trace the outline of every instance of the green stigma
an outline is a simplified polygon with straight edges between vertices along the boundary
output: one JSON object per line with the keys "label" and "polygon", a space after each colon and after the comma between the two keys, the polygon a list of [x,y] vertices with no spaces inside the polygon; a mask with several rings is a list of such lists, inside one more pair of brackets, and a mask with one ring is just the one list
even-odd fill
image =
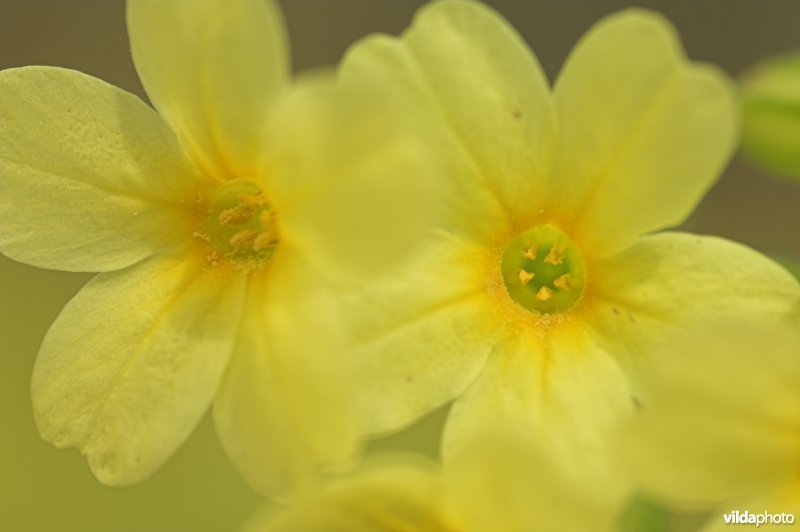
{"label": "green stigma", "polygon": [[208,256],[209,263],[215,266],[222,260],[227,260],[233,263],[237,268],[251,270],[266,264],[272,256],[278,243],[278,234],[275,213],[257,185],[249,181],[239,179],[226,182],[212,191],[204,202],[206,208],[200,228],[192,236],[208,243],[213,251]]}
{"label": "green stigma", "polygon": [[582,295],[586,279],[585,264],[574,243],[558,227],[548,224],[533,227],[522,232],[509,242],[503,254],[501,262],[501,270],[508,294],[514,301],[528,310],[544,313],[562,313],[572,309]]}

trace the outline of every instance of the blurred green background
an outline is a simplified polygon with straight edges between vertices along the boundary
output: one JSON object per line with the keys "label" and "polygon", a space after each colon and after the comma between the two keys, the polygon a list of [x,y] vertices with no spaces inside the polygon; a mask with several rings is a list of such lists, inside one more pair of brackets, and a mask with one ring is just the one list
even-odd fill
{"label": "blurred green background", "polygon": [[[236,529],[261,502],[234,473],[216,441],[208,418],[168,464],[151,479],[133,488],[109,489],[96,483],[76,450],[57,451],[40,440],[33,424],[29,395],[29,378],[38,347],[47,329],[63,306],[92,275],[52,272],[28,267],[0,257],[0,531],[211,531]],[[64,66],[87,72],[144,97],[129,55],[122,0],[0,0],[0,69],[33,64]],[[679,29],[690,58],[717,63],[734,76],[769,55],[800,47],[800,1],[796,0],[668,0],[636,2],[665,13]],[[787,260],[800,261],[800,183],[773,176],[738,157],[686,225],[692,231],[730,237]],[[353,40],[375,31],[396,33],[406,26],[421,0],[282,0],[291,36],[294,66],[297,70],[335,63]],[[551,81],[573,44],[598,17],[633,4],[625,1],[595,0],[578,1],[496,0],[487,2],[506,16],[536,51]],[[442,415],[438,413],[408,433],[373,444],[372,449],[407,447],[433,452]],[[671,518],[673,528],[685,528],[678,518]]]}

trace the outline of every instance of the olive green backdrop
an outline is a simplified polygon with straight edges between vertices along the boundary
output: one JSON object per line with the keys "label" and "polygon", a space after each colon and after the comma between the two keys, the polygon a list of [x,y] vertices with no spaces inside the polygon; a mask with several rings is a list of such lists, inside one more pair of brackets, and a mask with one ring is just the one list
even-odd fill
{"label": "olive green backdrop", "polygon": [[[239,479],[222,454],[207,418],[168,464],[149,481],[133,488],[109,489],[96,483],[76,450],[57,451],[40,440],[33,424],[29,396],[29,379],[39,343],[62,307],[92,275],[38,270],[0,257],[0,531],[210,531],[235,529],[261,502]],[[128,52],[123,0],[0,0],[0,68],[37,64],[75,68],[144,96]],[[683,0],[637,3],[663,12],[677,25],[691,58],[717,63],[734,76],[761,57],[800,47],[800,0]],[[693,231],[732,237],[771,254],[800,261],[800,182],[778,178],[738,158],[687,224]],[[421,2],[409,0],[282,0],[291,36],[295,69],[336,63],[350,42],[373,31],[399,33]],[[592,0],[497,0],[488,2],[501,11],[534,47],[551,81],[576,39],[600,16],[632,4],[624,1]],[[433,452],[441,414],[406,434],[374,444],[372,448],[408,446]]]}

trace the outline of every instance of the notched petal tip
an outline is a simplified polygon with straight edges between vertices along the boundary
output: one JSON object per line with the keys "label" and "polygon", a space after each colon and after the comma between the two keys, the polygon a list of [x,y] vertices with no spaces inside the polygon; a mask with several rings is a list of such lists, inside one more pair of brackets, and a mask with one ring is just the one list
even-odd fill
{"label": "notched petal tip", "polygon": [[59,447],[75,447],[86,456],[91,468],[100,481],[109,485],[131,485],[146,478],[162,465],[188,437],[209,406],[231,352],[240,316],[244,290],[244,280],[224,278],[198,271],[194,257],[157,257],[121,271],[98,275],[69,302],[46,335],[35,364],[31,385],[35,421],[42,437]]}
{"label": "notched petal tip", "polygon": [[684,220],[718,177],[736,147],[738,107],[730,79],[718,69],[694,63],[688,59],[672,24],[661,15],[637,9],[629,10],[606,17],[590,29],[573,50],[557,80],[554,91],[562,132],[558,166],[562,178],[557,193],[559,204],[575,225],[578,238],[585,241],[595,255],[607,256],[626,247],[637,236],[675,225]]}

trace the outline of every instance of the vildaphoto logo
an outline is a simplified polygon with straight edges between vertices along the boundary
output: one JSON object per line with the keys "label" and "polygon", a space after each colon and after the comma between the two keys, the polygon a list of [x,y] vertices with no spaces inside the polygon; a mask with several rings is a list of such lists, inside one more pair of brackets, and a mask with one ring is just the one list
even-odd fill
{"label": "vildaphoto logo", "polygon": [[772,524],[780,525],[785,524],[794,524],[795,520],[795,516],[790,513],[781,513],[771,514],[767,512],[757,513],[751,513],[748,511],[741,512],[737,510],[722,515],[726,524],[754,524],[757,526]]}

